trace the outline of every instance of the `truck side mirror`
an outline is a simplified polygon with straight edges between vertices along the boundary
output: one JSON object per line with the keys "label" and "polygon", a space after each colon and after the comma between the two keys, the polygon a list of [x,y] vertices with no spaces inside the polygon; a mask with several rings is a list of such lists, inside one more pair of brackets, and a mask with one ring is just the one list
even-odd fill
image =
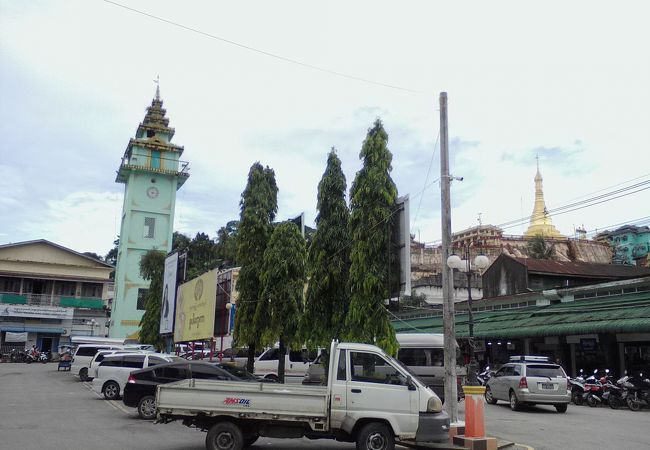
{"label": "truck side mirror", "polygon": [[418,390],[413,382],[412,378],[409,374],[406,381],[408,388],[409,391],[413,391]]}

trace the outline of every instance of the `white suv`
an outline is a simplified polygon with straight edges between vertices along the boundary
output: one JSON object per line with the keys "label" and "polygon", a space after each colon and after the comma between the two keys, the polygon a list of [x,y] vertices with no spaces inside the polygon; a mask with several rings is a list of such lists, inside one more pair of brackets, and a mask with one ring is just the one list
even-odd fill
{"label": "white suv", "polygon": [[[301,383],[308,369],[310,363],[316,359],[317,351],[310,351],[303,349],[302,351],[288,350],[285,356],[285,383]],[[277,371],[278,367],[279,351],[278,346],[267,350],[261,354],[254,364],[254,374],[260,377],[276,381],[278,378]]]}
{"label": "white suv", "polygon": [[102,361],[108,356],[130,353],[147,353],[147,351],[131,348],[126,349],[116,350],[115,349],[107,350],[99,350],[92,359],[89,364],[88,369],[88,377],[90,380],[94,379],[97,375],[97,369]]}
{"label": "white suv", "polygon": [[131,372],[137,370],[152,366],[169,362],[186,361],[175,356],[161,353],[125,353],[108,356],[106,356],[97,368],[97,375],[93,380],[92,384],[93,390],[99,394],[103,394],[106,399],[113,400],[121,396],[125,385]]}
{"label": "white suv", "polygon": [[92,379],[89,375],[89,371],[90,363],[98,351],[103,350],[118,350],[124,347],[117,345],[82,344],[77,347],[72,359],[71,369],[70,373],[76,376],[78,375],[81,381],[88,381]]}

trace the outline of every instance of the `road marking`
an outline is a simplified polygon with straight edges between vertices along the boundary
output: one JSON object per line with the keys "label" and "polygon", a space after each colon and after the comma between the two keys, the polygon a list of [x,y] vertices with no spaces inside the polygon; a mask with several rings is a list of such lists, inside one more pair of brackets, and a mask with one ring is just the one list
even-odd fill
{"label": "road marking", "polygon": [[529,450],[534,450],[534,448],[530,446],[522,444],[515,443],[515,445],[523,448]]}
{"label": "road marking", "polygon": [[103,395],[102,395],[98,393],[93,389],[91,384],[86,382],[83,382],[83,386],[91,392],[96,396],[101,399],[116,410],[120,411],[130,416],[131,415],[131,411],[127,410],[120,404],[113,400],[108,400],[104,399]]}

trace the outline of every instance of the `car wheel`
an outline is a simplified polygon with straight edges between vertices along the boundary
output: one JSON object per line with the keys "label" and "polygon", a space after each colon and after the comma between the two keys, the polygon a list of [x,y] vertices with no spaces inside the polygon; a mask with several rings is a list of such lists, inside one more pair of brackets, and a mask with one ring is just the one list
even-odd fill
{"label": "car wheel", "polygon": [[509,401],[511,410],[516,411],[520,410],[521,408],[521,404],[518,400],[514,391],[510,391]]}
{"label": "car wheel", "polygon": [[566,404],[557,404],[555,405],[554,405],[557,412],[560,413],[564,413],[567,411],[568,407],[568,405]]}
{"label": "car wheel", "polygon": [[138,409],[138,414],[141,419],[148,420],[153,420],[156,416],[156,411],[155,396],[146,396],[141,398],[138,404],[137,411]]}
{"label": "car wheel", "polygon": [[227,421],[223,421],[217,423],[211,427],[206,437],[206,450],[242,450],[244,445],[244,440],[242,431],[237,425],[232,422]]}
{"label": "car wheel", "polygon": [[356,450],[394,450],[395,446],[395,440],[391,429],[385,424],[376,422],[372,422],[362,427],[357,437],[356,446]]}
{"label": "car wheel", "polygon": [[493,405],[497,404],[498,400],[493,397],[490,387],[488,386],[486,389],[484,396],[487,403]]}
{"label": "car wheel", "polygon": [[83,382],[88,381],[88,369],[86,368],[82,368],[79,372],[79,376],[81,381]]}
{"label": "car wheel", "polygon": [[116,382],[112,381],[110,381],[105,384],[103,388],[103,392],[105,399],[110,400],[114,400],[118,398],[119,396],[119,390],[120,392],[119,386]]}

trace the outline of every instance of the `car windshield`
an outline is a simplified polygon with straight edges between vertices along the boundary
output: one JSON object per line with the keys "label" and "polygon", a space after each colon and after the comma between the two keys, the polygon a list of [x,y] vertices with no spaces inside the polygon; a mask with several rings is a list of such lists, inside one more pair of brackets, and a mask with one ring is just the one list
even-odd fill
{"label": "car windshield", "polygon": [[419,378],[409,367],[403,364],[403,363],[396,359],[387,355],[386,355],[393,364],[401,368],[407,372],[411,377],[413,379],[418,381],[422,386],[426,386],[426,383]]}
{"label": "car windshield", "polygon": [[542,377],[551,378],[566,377],[561,367],[557,365],[527,365],[526,371],[526,375],[530,377]]}
{"label": "car windshield", "polygon": [[217,364],[217,368],[218,367],[222,369],[240,379],[245,380],[256,380],[257,378],[246,370],[237,366],[230,364]]}

